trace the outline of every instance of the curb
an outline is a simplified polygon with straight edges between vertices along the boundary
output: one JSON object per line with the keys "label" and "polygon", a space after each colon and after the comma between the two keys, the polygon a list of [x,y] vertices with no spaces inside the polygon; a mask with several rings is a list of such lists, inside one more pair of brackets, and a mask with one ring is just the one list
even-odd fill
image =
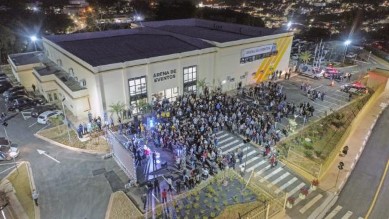
{"label": "curb", "polygon": [[[37,190],[35,184],[32,171],[30,164],[28,161],[24,161],[25,165],[26,163],[28,176],[30,179],[31,193],[33,189]],[[35,203],[34,204],[34,209],[35,215],[35,219],[39,219],[41,218],[40,215],[40,210],[39,206],[36,206]],[[32,202],[33,202],[35,201],[32,200]]]}
{"label": "curb", "polygon": [[66,149],[78,152],[86,153],[96,155],[103,155],[108,153],[110,152],[100,152],[84,149],[76,148],[69,146],[65,145],[50,139],[40,135],[37,133],[35,133],[34,136],[52,144]]}

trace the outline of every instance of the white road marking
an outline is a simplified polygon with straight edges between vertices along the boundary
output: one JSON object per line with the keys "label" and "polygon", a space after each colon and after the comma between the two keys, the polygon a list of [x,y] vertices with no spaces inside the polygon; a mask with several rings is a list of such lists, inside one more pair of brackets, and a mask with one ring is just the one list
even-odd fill
{"label": "white road marking", "polygon": [[310,208],[318,201],[324,196],[321,194],[319,194],[316,196],[305,205],[298,211],[303,214]]}
{"label": "white road marking", "polygon": [[[229,137],[223,140],[218,142],[218,144],[219,146],[225,142],[229,141],[230,140],[235,139],[233,137]],[[236,139],[235,141],[237,141]]]}
{"label": "white road marking", "polygon": [[231,152],[239,148],[240,146],[241,148],[244,144],[245,143],[242,143],[238,144],[227,150],[221,153],[225,154]]}
{"label": "white road marking", "polygon": [[306,185],[304,183],[300,183],[299,185],[289,192],[288,193],[289,196],[293,195],[295,193],[303,187]]}
{"label": "white road marking", "polygon": [[279,167],[279,168],[270,173],[260,180],[261,183],[273,176],[282,170],[282,167]]}
{"label": "white road marking", "polygon": [[353,213],[350,211],[349,211],[340,219],[347,219],[351,217]]}
{"label": "white road marking", "polygon": [[36,124],[38,123],[36,122],[32,124],[29,126],[29,128],[35,125]]}
{"label": "white road marking", "polygon": [[256,173],[255,172],[255,176],[261,175],[263,173],[271,167],[270,163],[269,165],[265,167]]}
{"label": "white road marking", "polygon": [[224,138],[225,137],[229,135],[230,134],[224,134],[220,136],[217,136],[218,139]]}
{"label": "white road marking", "polygon": [[253,166],[247,169],[246,172],[250,172],[256,168],[267,162],[266,160],[263,160]]}
{"label": "white road marking", "polygon": [[249,160],[243,162],[247,165],[254,161],[260,159],[258,157],[254,157]]}
{"label": "white road marking", "polygon": [[334,210],[330,212],[330,214],[326,215],[328,216],[324,218],[327,219],[332,219],[342,208],[343,207],[338,205],[335,209],[332,209]]}
{"label": "white road marking", "polygon": [[278,178],[271,182],[272,183],[266,186],[270,188],[272,185],[272,184],[275,185],[283,179],[287,177],[287,176],[291,174],[288,172],[285,173]]}
{"label": "white road marking", "polygon": [[58,163],[60,163],[60,161],[59,161],[53,157],[47,154],[47,152],[39,149],[37,149],[38,152],[41,156],[42,154],[49,158]]}

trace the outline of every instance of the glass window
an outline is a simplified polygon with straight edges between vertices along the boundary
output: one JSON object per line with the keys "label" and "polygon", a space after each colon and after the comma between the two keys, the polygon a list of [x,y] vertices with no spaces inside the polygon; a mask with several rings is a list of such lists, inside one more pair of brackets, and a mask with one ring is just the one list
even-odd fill
{"label": "glass window", "polygon": [[144,76],[142,77],[141,77],[129,79],[129,86],[130,96],[134,96],[142,94],[147,94],[147,92],[146,77]]}
{"label": "glass window", "polygon": [[184,84],[192,82],[195,82],[197,79],[197,66],[189,66],[191,67],[186,67],[183,69],[184,75]]}
{"label": "glass window", "polygon": [[54,93],[53,96],[54,96],[54,100],[58,100],[58,98],[57,93]]}
{"label": "glass window", "polygon": [[51,103],[53,101],[52,94],[50,93],[48,93],[48,98]]}

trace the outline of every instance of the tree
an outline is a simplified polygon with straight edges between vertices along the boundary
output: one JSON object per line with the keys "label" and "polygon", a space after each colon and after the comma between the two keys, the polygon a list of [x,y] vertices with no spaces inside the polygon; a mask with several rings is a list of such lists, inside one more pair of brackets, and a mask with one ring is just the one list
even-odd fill
{"label": "tree", "polygon": [[206,78],[204,78],[202,79],[197,81],[197,87],[199,88],[200,92],[201,95],[203,93],[206,86]]}
{"label": "tree", "polygon": [[66,14],[57,14],[51,13],[53,14],[47,14],[45,17],[44,24],[45,32],[56,34],[62,34],[66,33],[69,29],[70,28],[74,27],[75,25],[72,19]]}
{"label": "tree", "polygon": [[196,8],[194,4],[189,0],[171,0],[173,1],[165,0],[161,0],[158,5],[156,9],[156,20],[182,19],[195,17],[194,16],[196,11]]}
{"label": "tree", "polygon": [[312,59],[312,55],[309,51],[305,51],[301,53],[299,59],[306,64]]}
{"label": "tree", "polygon": [[120,113],[122,113],[125,108],[125,104],[119,101],[115,104],[113,104],[108,107],[110,107],[110,111],[111,113],[115,113],[118,119],[120,117]]}

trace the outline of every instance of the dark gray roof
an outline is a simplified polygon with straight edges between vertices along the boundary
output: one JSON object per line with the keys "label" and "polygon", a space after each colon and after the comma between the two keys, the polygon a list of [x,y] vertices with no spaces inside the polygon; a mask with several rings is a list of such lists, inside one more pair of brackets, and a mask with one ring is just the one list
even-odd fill
{"label": "dark gray roof", "polygon": [[42,66],[34,67],[35,71],[41,76],[45,76],[53,74],[61,80],[69,89],[73,91],[77,91],[87,89],[79,84],[81,83],[77,81],[72,77],[70,77],[69,73],[63,70],[57,65],[55,63],[48,59],[44,59],[43,61],[42,59]]}
{"label": "dark gray roof", "polygon": [[214,21],[198,19],[182,19],[178,20],[155,21],[149,22],[143,22],[143,26],[153,27],[161,30],[193,37],[216,42],[222,43],[263,36],[275,34],[276,32],[274,29],[262,28],[236,24]]}
{"label": "dark gray roof", "polygon": [[178,53],[203,49],[213,47],[213,45],[199,39],[163,31],[152,28],[145,27],[143,28],[98,32],[72,34],[68,35],[46,36],[45,38],[55,43],[69,52],[93,66],[97,66],[123,62]]}
{"label": "dark gray roof", "polygon": [[10,54],[9,57],[13,62],[16,66],[17,66],[40,63],[41,60],[43,56],[43,52],[31,52],[27,53],[22,53],[14,54]]}

